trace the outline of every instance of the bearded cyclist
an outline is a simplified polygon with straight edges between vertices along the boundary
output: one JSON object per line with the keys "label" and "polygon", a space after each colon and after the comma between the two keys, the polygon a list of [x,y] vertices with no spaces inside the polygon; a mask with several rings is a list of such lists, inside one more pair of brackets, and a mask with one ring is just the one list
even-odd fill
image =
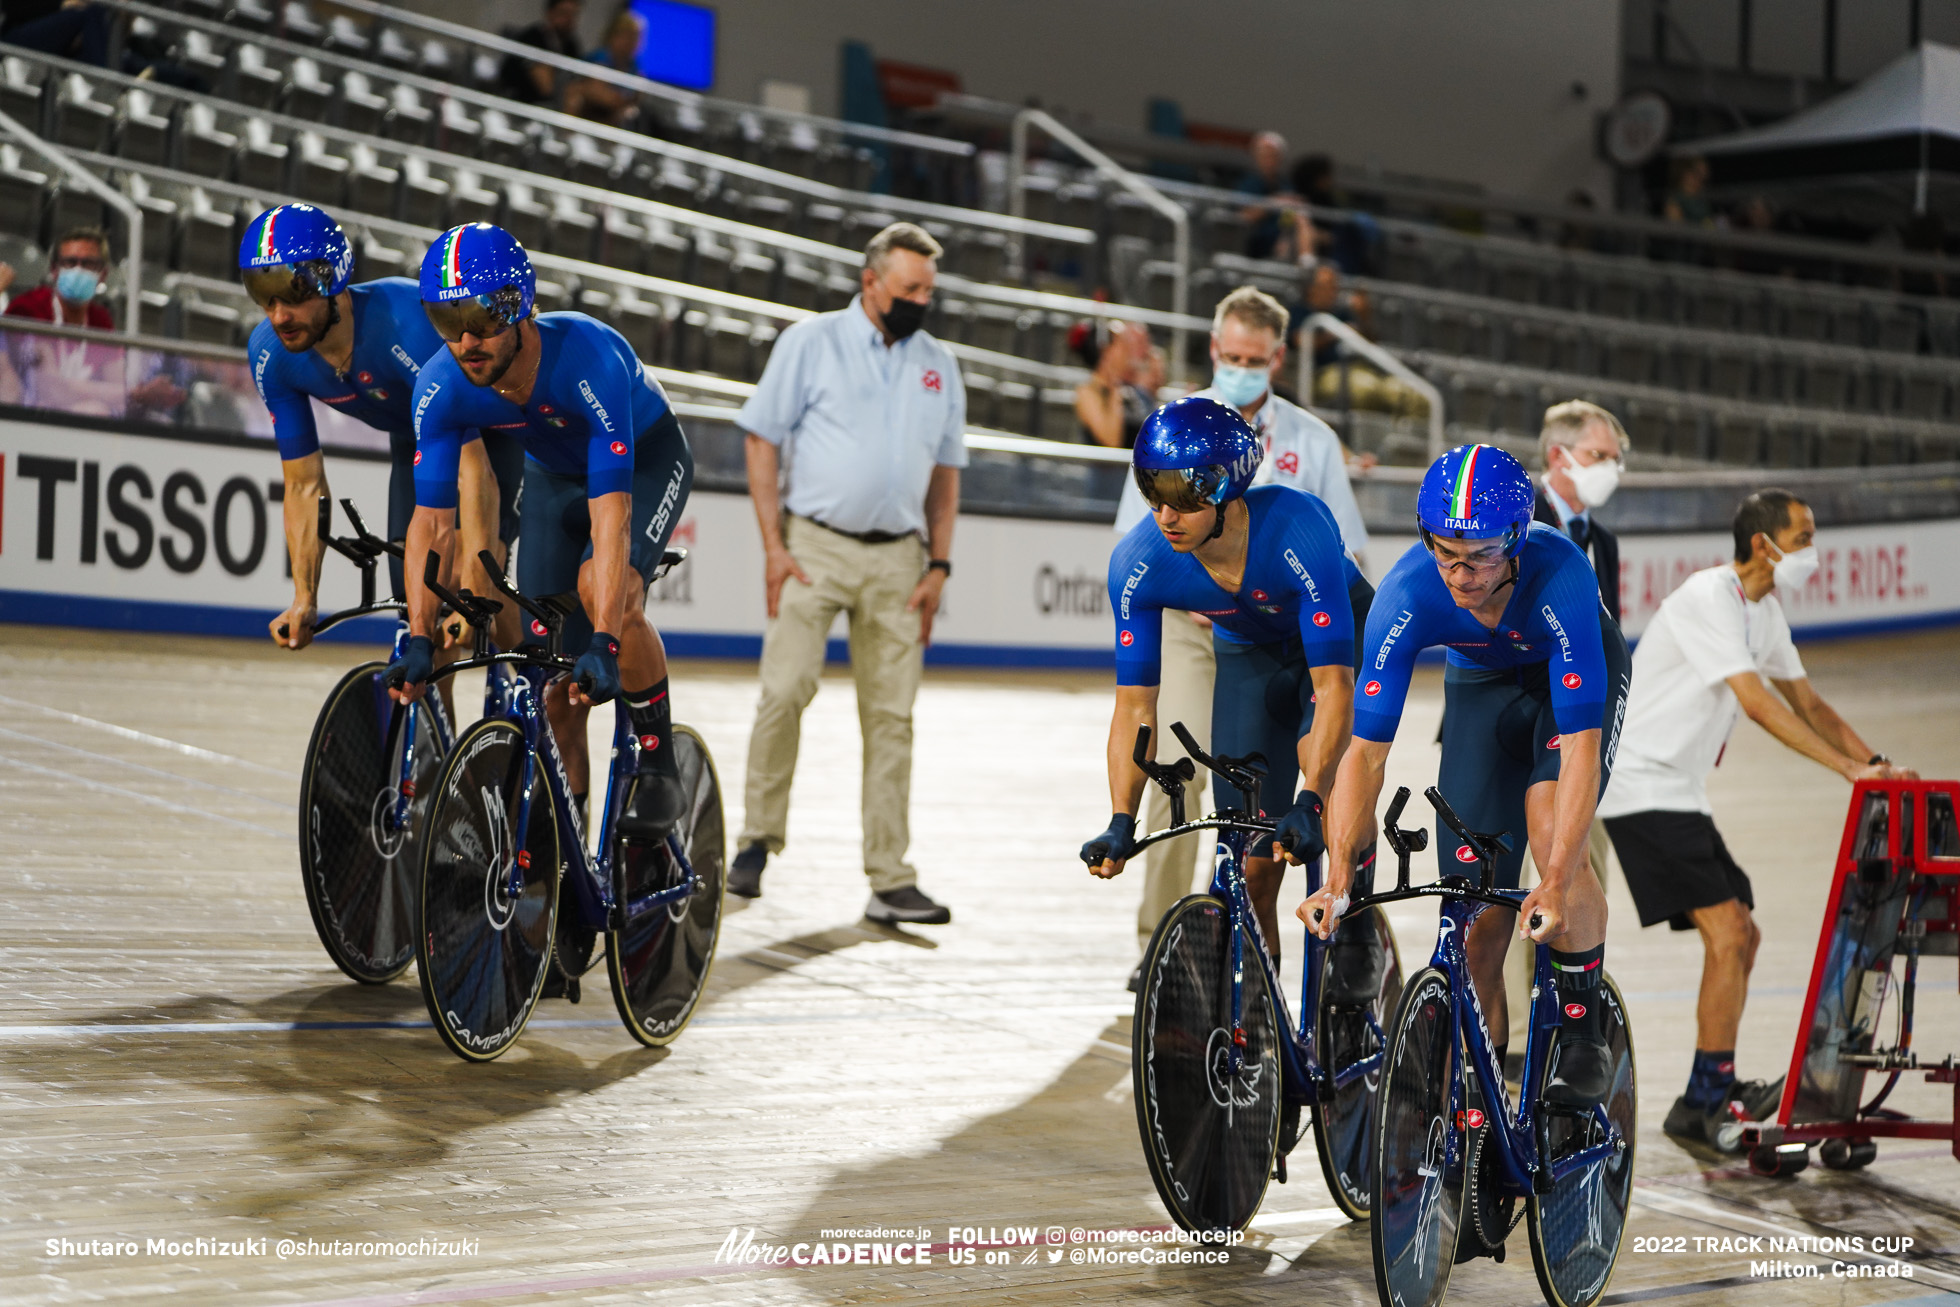
{"label": "bearded cyclist", "polygon": [[407,539],[410,639],[393,673],[399,699],[413,698],[432,672],[432,639],[439,603],[423,583],[423,560],[431,550],[447,565],[454,554],[458,459],[480,432],[512,432],[526,449],[516,585],[527,596],[576,598],[561,647],[578,661],[571,677],[555,681],[544,698],[571,790],[582,806],[589,784],[585,723],[590,707],[623,694],[642,747],[641,768],[655,783],[640,785],[620,827],[627,834],[658,838],[680,818],[684,802],[672,740],[666,655],[645,611],[647,589],[689,496],[693,467],[689,446],[664,392],[617,331],[580,312],[534,314],[535,272],[521,244],[501,228],[479,222],[450,229],[431,246],[421,267],[420,294],[428,319],[446,344],[424,369],[416,394],[416,504]]}
{"label": "bearded cyclist", "polygon": [[[1502,967],[1514,919],[1523,935],[1548,944],[1564,1004],[1556,1068],[1543,1093],[1547,1101],[1582,1109],[1604,1100],[1612,1071],[1594,998],[1602,968],[1607,910],[1603,889],[1588,868],[1588,839],[1596,804],[1608,778],[1629,688],[1630,656],[1619,628],[1604,608],[1592,566],[1565,532],[1533,522],[1533,487],[1525,470],[1511,454],[1485,444],[1450,450],[1428,470],[1418,494],[1420,538],[1385,577],[1366,625],[1352,743],[1341,762],[1326,823],[1331,870],[1326,885],[1299,908],[1299,917],[1324,937],[1349,902],[1348,855],[1373,837],[1375,808],[1418,651],[1436,645],[1448,648],[1439,789],[1473,831],[1511,831],[1515,843],[1496,868],[1498,888],[1516,888],[1527,835],[1541,879],[1515,913],[1492,907],[1471,926],[1466,944],[1472,977],[1491,1030],[1508,1029]],[[1438,823],[1437,850],[1444,874],[1460,874],[1476,856]]]}
{"label": "bearded cyclist", "polygon": [[[1240,757],[1259,751],[1269,760],[1260,795],[1262,812],[1280,814],[1277,833],[1247,844],[1246,886],[1267,946],[1277,959],[1277,897],[1286,862],[1305,864],[1321,854],[1321,804],[1351,730],[1357,616],[1366,614],[1372,591],[1346,554],[1332,511],[1315,496],[1278,484],[1250,488],[1263,454],[1256,434],[1238,410],[1196,395],[1160,408],[1144,423],[1133,452],[1133,477],[1154,514],[1131,529],[1112,555],[1107,582],[1116,624],[1117,693],[1106,754],[1114,813],[1108,829],[1084,845],[1080,855],[1097,877],[1119,875],[1133,850],[1134,826],[1145,778],[1132,761],[1138,727],[1150,726],[1154,753],[1164,610],[1201,613],[1212,620],[1216,654],[1211,747],[1215,754]],[[1380,945],[1372,930],[1344,932],[1337,945],[1331,999],[1358,1002],[1379,986]],[[1215,806],[1233,806],[1232,792],[1214,777]]]}
{"label": "bearded cyclist", "polygon": [[[387,539],[403,540],[415,504],[412,465],[415,443],[411,404],[422,366],[443,347],[422,309],[415,282],[403,277],[349,285],[354,253],[346,234],[327,213],[309,204],[288,204],[266,210],[248,224],[237,256],[243,287],[267,316],[253,329],[248,348],[255,383],[271,416],[284,474],[283,514],[294,588],[293,604],[268,624],[274,643],[296,650],[311,642],[323,553],[317,503],[330,494],[311,399],[316,399],[388,436],[391,464]],[[514,536],[523,447],[505,433],[488,433],[483,441],[472,445],[461,466],[466,585],[483,590],[476,553],[487,546],[501,558]],[[404,598],[401,563],[390,557],[393,596]],[[514,619],[501,624],[506,645],[518,630]]]}

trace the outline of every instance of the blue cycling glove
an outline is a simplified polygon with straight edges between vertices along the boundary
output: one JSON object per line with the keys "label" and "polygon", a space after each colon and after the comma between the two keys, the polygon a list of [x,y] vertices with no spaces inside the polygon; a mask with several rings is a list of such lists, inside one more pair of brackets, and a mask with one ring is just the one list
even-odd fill
{"label": "blue cycling glove", "polygon": [[1318,858],[1325,850],[1322,816],[1322,803],[1318,795],[1309,790],[1302,790],[1292,808],[1279,819],[1275,834],[1279,847],[1305,864]]}
{"label": "blue cycling glove", "polygon": [[1135,825],[1135,818],[1129,814],[1115,813],[1105,831],[1083,845],[1079,855],[1086,865],[1093,867],[1107,860],[1126,860],[1136,852],[1132,839]]}
{"label": "blue cycling glove", "polygon": [[600,632],[594,634],[586,651],[578,660],[573,670],[573,676],[582,694],[593,703],[609,702],[621,692],[617,659],[619,643],[611,634]]}
{"label": "blue cycling glove", "polygon": [[386,683],[392,690],[426,683],[433,673],[433,642],[429,637],[412,636],[405,644],[400,658],[389,666],[386,675]]}

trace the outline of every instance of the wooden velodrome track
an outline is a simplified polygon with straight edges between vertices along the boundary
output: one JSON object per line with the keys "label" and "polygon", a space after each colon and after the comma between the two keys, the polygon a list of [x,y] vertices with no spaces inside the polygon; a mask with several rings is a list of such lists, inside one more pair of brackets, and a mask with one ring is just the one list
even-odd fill
{"label": "wooden velodrome track", "polygon": [[[642,1050],[619,1028],[602,981],[581,1006],[547,1002],[517,1050],[495,1065],[465,1066],[428,1031],[413,976],[370,990],[343,980],[316,942],[300,888],[293,833],[299,755],[323,692],[358,652],[337,646],[291,656],[257,644],[0,627],[0,1097],[0,1297],[11,1303],[855,1302],[859,1301],[1373,1303],[1367,1228],[1339,1219],[1303,1141],[1290,1185],[1273,1187],[1247,1241],[1224,1265],[1135,1267],[1049,1259],[1060,1243],[953,1263],[954,1227],[1135,1230],[1165,1223],[1136,1139],[1128,1062],[1135,881],[1092,882],[1073,853],[1107,816],[1100,759],[1111,697],[1096,675],[932,675],[919,701],[913,849],[927,887],[955,907],[952,927],[897,932],[864,925],[857,853],[858,734],[849,679],[831,678],[807,716],[789,848],[753,905],[731,900],[707,1004],[671,1050]],[[1638,928],[1616,876],[1609,965],[1630,997],[1641,1076],[1638,1203],[1608,1303],[1959,1302],[1960,1165],[1938,1144],[1887,1141],[1869,1172],[1771,1182],[1671,1143],[1658,1128],[1689,1064],[1698,942]],[[1713,784],[1719,820],[1757,887],[1764,942],[1739,1055],[1745,1076],[1776,1076],[1786,1062],[1848,790],[1743,723]],[[1813,678],[1869,739],[1931,774],[1960,774],[1960,632],[1807,647]],[[873,1226],[929,1230],[930,1264],[763,1269],[716,1261],[733,1228],[775,1245]],[[1911,1238],[1912,1279],[1833,1279],[1828,1256],[1788,1255],[1820,1279],[1751,1278],[1749,1253],[1694,1242],[1771,1235]],[[734,830],[755,680],[745,665],[679,665],[675,700],[715,749]],[[1451,1303],[1540,1302],[1522,1229],[1506,1263],[1459,1268]],[[1922,970],[1919,1047],[1960,1045],[1953,962],[1937,958]],[[1427,674],[1413,698],[1404,740],[1432,739],[1440,680]],[[1418,965],[1433,943],[1433,912],[1395,918],[1406,964]],[[1412,742],[1395,754],[1390,784],[1433,776],[1433,746]],[[1951,1097],[1907,1079],[1892,1104],[1940,1113]],[[1683,1251],[1645,1251],[1635,1238],[1681,1237]],[[430,1247],[361,1252],[358,1244],[425,1241]],[[282,1238],[325,1247],[281,1258]]]}

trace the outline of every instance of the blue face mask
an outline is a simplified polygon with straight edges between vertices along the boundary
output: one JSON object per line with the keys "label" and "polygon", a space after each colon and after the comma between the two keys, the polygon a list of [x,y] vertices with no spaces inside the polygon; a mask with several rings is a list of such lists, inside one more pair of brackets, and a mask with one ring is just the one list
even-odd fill
{"label": "blue face mask", "polygon": [[1215,365],[1211,386],[1227,404],[1240,408],[1246,407],[1261,398],[1269,389],[1271,379],[1267,370],[1236,367],[1220,363]]}
{"label": "blue face mask", "polygon": [[55,291],[62,300],[72,303],[81,303],[89,301],[95,296],[100,284],[100,276],[95,271],[78,267],[69,267],[59,270],[55,280]]}

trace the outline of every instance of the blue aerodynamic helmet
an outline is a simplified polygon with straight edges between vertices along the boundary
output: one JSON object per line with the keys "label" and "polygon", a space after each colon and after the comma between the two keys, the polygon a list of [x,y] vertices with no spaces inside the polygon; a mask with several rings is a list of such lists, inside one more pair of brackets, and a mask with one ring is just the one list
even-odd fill
{"label": "blue aerodynamic helmet", "polygon": [[1246,494],[1261,461],[1260,443],[1251,426],[1237,410],[1211,399],[1190,396],[1156,409],[1144,422],[1133,449],[1133,475],[1144,498],[1153,510],[1166,505],[1181,513],[1194,512],[1208,506],[1219,507]]}
{"label": "blue aerodynamic helmet", "polygon": [[340,225],[326,213],[311,205],[294,203],[277,206],[258,215],[247,226],[239,247],[238,264],[245,290],[262,309],[276,299],[293,305],[317,296],[331,298],[347,287],[353,271],[353,247]]}
{"label": "blue aerodynamic helmet", "polygon": [[481,222],[453,227],[437,239],[427,251],[420,269],[420,295],[429,319],[443,339],[455,343],[466,333],[485,339],[493,337],[531,316],[535,302],[536,274],[523,245],[502,228]]}
{"label": "blue aerodynamic helmet", "polygon": [[1449,450],[1428,469],[1418,493],[1417,516],[1426,546],[1436,537],[1460,539],[1502,539],[1504,557],[1515,557],[1523,543],[1533,514],[1534,492],[1528,472],[1514,456],[1492,445],[1472,444]]}

